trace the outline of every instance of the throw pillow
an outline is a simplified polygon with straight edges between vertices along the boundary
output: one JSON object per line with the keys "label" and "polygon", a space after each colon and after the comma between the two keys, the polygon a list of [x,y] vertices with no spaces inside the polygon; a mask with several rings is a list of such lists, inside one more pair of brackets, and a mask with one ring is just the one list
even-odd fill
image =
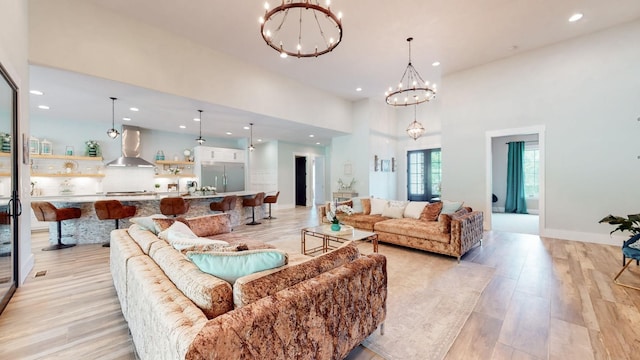
{"label": "throw pillow", "polygon": [[176,220],[171,218],[156,218],[152,220],[155,225],[156,231],[158,233],[159,233],[167,229],[176,222]]}
{"label": "throw pillow", "polygon": [[142,228],[150,231],[157,235],[158,231],[157,232],[155,224],[153,220],[153,219],[164,218],[166,218],[166,216],[162,214],[154,214],[149,216],[143,217],[134,217],[129,220],[131,222],[136,224]]}
{"label": "throw pillow", "polygon": [[371,211],[371,199],[369,198],[361,198],[362,212],[365,215],[369,215]]}
{"label": "throw pillow", "polygon": [[407,218],[419,219],[426,205],[430,203],[427,202],[417,201],[410,201],[405,208],[403,216]]}
{"label": "throw pillow", "polygon": [[390,200],[385,207],[382,212],[382,216],[394,218],[403,218],[404,210],[407,204],[407,201]]}
{"label": "throw pillow", "polygon": [[224,251],[224,247],[228,247],[229,243],[225,241],[221,240],[216,240],[205,238],[188,238],[172,237],[169,241],[170,245],[179,251],[189,249],[192,251],[216,251],[220,248],[220,251]]}
{"label": "throw pillow", "polygon": [[387,206],[388,202],[387,200],[376,198],[372,198],[371,201],[371,207],[370,214],[373,215],[381,215],[385,207]]}
{"label": "throw pillow", "polygon": [[456,202],[444,200],[442,201],[443,205],[441,213],[444,214],[450,214],[454,213],[460,209],[462,208],[463,202]]}
{"label": "throw pillow", "polygon": [[214,215],[209,215],[191,218],[187,218],[186,221],[193,232],[200,237],[206,237],[231,232],[230,215],[228,214],[216,214]]}
{"label": "throw pillow", "polygon": [[286,265],[288,262],[288,257],[287,253],[280,250],[272,249],[262,249],[237,252],[187,252],[186,256],[202,271],[222,279],[232,284],[239,278],[253,273]]}
{"label": "throw pillow", "polygon": [[356,213],[361,213],[363,212],[363,208],[361,198],[353,198],[352,201],[353,203],[352,208],[355,214]]}
{"label": "throw pillow", "polygon": [[166,229],[158,233],[158,237],[168,242],[174,241],[178,239],[194,239],[198,237],[198,236],[194,234],[188,226],[181,222],[176,221]]}
{"label": "throw pillow", "polygon": [[381,215],[385,217],[396,218],[403,218],[404,211],[405,209],[404,207],[392,206],[389,206],[385,207]]}
{"label": "throw pillow", "polygon": [[437,221],[438,217],[441,213],[442,212],[443,204],[442,202],[438,202],[434,203],[430,203],[425,206],[421,214],[419,219],[422,221]]}

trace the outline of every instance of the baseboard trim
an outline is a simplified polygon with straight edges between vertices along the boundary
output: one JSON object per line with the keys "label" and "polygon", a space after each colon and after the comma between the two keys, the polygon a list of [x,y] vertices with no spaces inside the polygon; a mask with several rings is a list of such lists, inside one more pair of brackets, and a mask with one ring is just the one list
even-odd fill
{"label": "baseboard trim", "polygon": [[626,237],[617,235],[611,236],[604,234],[594,233],[578,232],[556,229],[543,229],[540,236],[545,237],[564,240],[576,241],[609,245],[621,246],[623,241],[629,239]]}
{"label": "baseboard trim", "polygon": [[19,284],[22,285],[26,280],[30,272],[34,267],[35,263],[35,257],[33,253],[29,253],[29,257],[27,260],[20,269],[19,280]]}

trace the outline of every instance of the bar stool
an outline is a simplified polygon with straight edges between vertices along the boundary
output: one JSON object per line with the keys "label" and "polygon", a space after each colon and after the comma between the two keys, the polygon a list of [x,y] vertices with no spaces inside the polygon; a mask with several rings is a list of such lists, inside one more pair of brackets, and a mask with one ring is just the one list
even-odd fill
{"label": "bar stool", "polygon": [[277,218],[271,216],[271,205],[277,202],[277,200],[279,196],[280,191],[279,191],[274,195],[270,195],[265,197],[263,202],[269,205],[269,215],[268,217],[264,217],[264,219],[270,219],[268,220],[275,219]]}
{"label": "bar stool", "polygon": [[185,201],[182,197],[166,197],[160,200],[160,212],[164,215],[173,215],[173,217],[187,213],[189,209],[190,204]]}
{"label": "bar stool", "polygon": [[42,249],[43,251],[58,250],[75,246],[77,244],[63,244],[61,240],[62,235],[61,232],[61,222],[64,220],[80,218],[81,214],[81,209],[77,208],[57,208],[49,202],[39,202],[31,202],[31,206],[37,219],[40,221],[57,221],[57,244],[51,245]]}
{"label": "bar stool", "polygon": [[[99,220],[115,220],[115,229],[119,229],[119,220],[135,215],[137,208],[134,206],[123,205],[120,201],[116,200],[102,200],[94,202],[94,206],[96,214]],[[107,242],[108,243],[103,244],[103,247],[109,247],[111,243]]]}
{"label": "bar stool", "polygon": [[228,195],[230,196],[226,196],[219,202],[214,202],[210,203],[210,209],[213,211],[220,211],[224,213],[231,210],[235,209],[236,204],[237,200],[237,196],[235,195]]}
{"label": "bar stool", "polygon": [[260,222],[256,222],[255,219],[255,207],[260,206],[264,203],[263,202],[265,194],[264,192],[259,192],[261,193],[257,193],[254,197],[250,198],[243,198],[243,206],[246,207],[252,207],[252,222],[245,224],[248,225],[256,225],[261,224]]}

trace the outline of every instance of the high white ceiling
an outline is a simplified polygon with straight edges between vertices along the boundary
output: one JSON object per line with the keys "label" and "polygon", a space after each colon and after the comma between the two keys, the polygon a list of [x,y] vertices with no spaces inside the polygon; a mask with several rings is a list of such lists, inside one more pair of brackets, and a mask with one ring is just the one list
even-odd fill
{"label": "high white ceiling", "polygon": [[[343,12],[343,42],[332,52],[317,58],[280,58],[276,52],[265,44],[259,32],[258,17],[264,14],[264,0],[191,0],[184,2],[169,0],[87,0],[98,5],[175,33],[212,48],[303,83],[351,100],[383,96],[385,89],[399,81],[408,59],[407,37],[412,36],[412,63],[424,78],[438,83],[440,91],[446,92],[446,84],[439,83],[443,75],[449,74],[640,18],[640,0],[400,0],[394,1],[332,0],[332,10]],[[111,119],[110,95],[120,97],[128,103],[116,103],[118,109],[136,106],[146,110],[133,115],[130,125],[169,131],[184,131],[197,135],[196,108],[204,108],[203,134],[211,136],[225,136],[223,132],[232,131],[234,137],[248,137],[239,124],[255,123],[254,134],[266,140],[275,139],[297,142],[326,144],[336,132],[265,117],[219,106],[159,93],[123,84],[41,67],[32,67],[31,87],[46,90],[52,108],[46,112],[36,108],[46,97],[31,97],[31,113],[40,116],[104,122]],[[584,19],[570,24],[567,19],[575,12],[584,13]],[[301,138],[299,134],[315,134],[315,138]],[[188,129],[180,130],[176,127],[184,122]],[[116,123],[121,118],[127,114],[117,113]],[[430,65],[435,61],[442,63],[438,68]],[[364,90],[356,93],[357,86]],[[272,0],[272,6],[280,1]]]}

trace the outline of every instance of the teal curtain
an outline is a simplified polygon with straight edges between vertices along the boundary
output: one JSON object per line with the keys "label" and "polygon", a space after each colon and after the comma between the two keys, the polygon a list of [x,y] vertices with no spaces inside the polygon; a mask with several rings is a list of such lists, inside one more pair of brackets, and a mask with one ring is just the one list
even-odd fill
{"label": "teal curtain", "polygon": [[526,214],[527,212],[524,187],[524,169],[523,165],[524,151],[524,144],[523,140],[518,142],[512,142],[508,143],[508,156],[507,179],[507,190],[505,208],[505,212],[510,213],[519,213]]}

